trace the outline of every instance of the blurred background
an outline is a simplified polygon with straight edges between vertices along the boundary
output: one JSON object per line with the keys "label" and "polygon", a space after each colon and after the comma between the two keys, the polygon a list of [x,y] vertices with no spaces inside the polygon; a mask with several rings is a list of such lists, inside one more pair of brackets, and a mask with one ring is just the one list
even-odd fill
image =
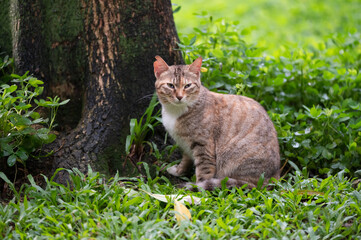
{"label": "blurred background", "polygon": [[202,24],[211,17],[215,20],[222,18],[227,22],[236,24],[241,26],[245,41],[266,49],[270,53],[281,49],[286,46],[291,47],[298,47],[313,46],[317,45],[332,34],[354,33],[356,31],[361,32],[361,0],[248,0],[229,0],[225,1],[213,0],[173,0],[173,9],[177,10],[174,16],[177,28],[179,34],[190,34],[194,32],[193,28]]}

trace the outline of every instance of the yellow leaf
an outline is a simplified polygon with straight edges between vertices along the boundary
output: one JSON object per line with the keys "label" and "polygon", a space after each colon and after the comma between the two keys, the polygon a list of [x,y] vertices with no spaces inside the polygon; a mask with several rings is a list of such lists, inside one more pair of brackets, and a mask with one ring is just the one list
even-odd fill
{"label": "yellow leaf", "polygon": [[184,220],[190,220],[191,218],[191,214],[187,207],[175,199],[174,200],[174,208],[175,214],[178,224],[179,224]]}
{"label": "yellow leaf", "polygon": [[201,67],[201,72],[207,72],[209,70],[207,68],[203,67]]}
{"label": "yellow leaf", "polygon": [[[150,193],[146,191],[141,189],[141,191],[142,191],[155,198],[160,201],[168,203],[167,202],[169,201],[166,199],[176,200],[180,202],[180,203],[189,202],[190,204],[194,204],[193,203],[197,205],[201,203],[201,198],[196,197],[192,196],[176,195],[168,195],[156,194]],[[207,200],[206,198],[205,200]]]}

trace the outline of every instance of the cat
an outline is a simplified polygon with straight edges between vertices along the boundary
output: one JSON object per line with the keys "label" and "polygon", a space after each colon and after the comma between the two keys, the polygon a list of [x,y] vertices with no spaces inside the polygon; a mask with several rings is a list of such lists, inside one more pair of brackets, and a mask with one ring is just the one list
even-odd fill
{"label": "cat", "polygon": [[280,162],[279,145],[275,128],[267,113],[259,103],[252,99],[243,96],[215,93],[202,86],[200,79],[201,72],[202,58],[198,58],[191,65],[177,65],[169,66],[161,57],[155,56],[154,71],[156,79],[155,86],[157,95],[162,107],[162,121],[165,128],[183,151],[183,156],[180,163],[167,169],[168,173],[175,176],[182,176],[188,174],[195,165],[196,183],[186,183],[185,188],[196,191],[200,187],[206,190],[211,190],[222,187],[222,180],[228,178],[226,188],[240,187],[246,184],[248,188],[256,188],[260,177],[263,173],[265,187],[271,178],[280,179]]}

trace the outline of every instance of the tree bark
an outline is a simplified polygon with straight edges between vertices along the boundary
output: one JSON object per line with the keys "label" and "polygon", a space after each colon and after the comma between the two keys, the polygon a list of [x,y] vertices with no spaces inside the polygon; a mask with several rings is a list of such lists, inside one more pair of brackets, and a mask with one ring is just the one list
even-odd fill
{"label": "tree bark", "polygon": [[150,100],[144,96],[151,96],[154,91],[153,61],[155,54],[165,56],[170,63],[181,63],[182,59],[180,53],[174,50],[178,41],[172,14],[170,2],[156,0],[134,1],[94,0],[92,1],[82,1],[82,7],[84,11],[84,35],[87,57],[85,103],[82,118],[76,129],[67,137],[62,150],[58,152],[55,163],[55,168],[62,167],[68,168],[76,167],[85,172],[88,165],[103,173],[111,173],[116,169],[121,170],[122,175],[131,175],[134,170],[130,168],[122,169],[122,164],[124,160],[124,146],[126,136],[129,132],[129,121],[131,117],[139,117],[145,110]]}
{"label": "tree bark", "polygon": [[81,11],[81,5],[79,1],[75,1],[59,0],[55,1],[39,0],[6,0],[10,2],[7,12],[11,17],[11,27],[12,37],[6,40],[12,41],[12,50],[16,68],[16,73],[23,74],[27,71],[34,76],[45,81],[45,88],[43,96],[52,96],[56,95],[63,99],[71,99],[71,102],[64,108],[60,108],[58,116],[58,120],[60,127],[58,130],[70,129],[76,127],[81,117],[82,103],[82,99],[86,61],[86,55],[83,37],[84,26]]}
{"label": "tree bark", "polygon": [[1,5],[0,12],[0,56],[3,57],[7,55],[12,56],[12,41],[11,32],[10,11],[10,0],[0,0],[0,7]]}
{"label": "tree bark", "polygon": [[[14,53],[18,69],[29,70],[37,76],[47,81],[47,94],[54,93],[64,98],[69,98],[77,104],[62,107],[68,111],[59,112],[63,119],[74,119],[78,124],[71,132],[57,142],[58,150],[54,157],[53,170],[60,167],[69,168],[75,167],[86,173],[88,164],[94,169],[108,174],[118,170],[124,175],[130,175],[133,169],[123,169],[125,139],[129,131],[129,122],[131,117],[139,117],[145,110],[154,91],[154,81],[153,64],[155,55],[161,55],[169,64],[182,64],[183,60],[180,52],[176,51],[178,39],[173,18],[170,0],[102,0],[54,1],[51,6],[46,0],[26,1],[12,0],[18,12],[14,19],[20,22],[19,27],[14,29]],[[58,180],[63,183],[66,179],[66,175],[60,174]]]}

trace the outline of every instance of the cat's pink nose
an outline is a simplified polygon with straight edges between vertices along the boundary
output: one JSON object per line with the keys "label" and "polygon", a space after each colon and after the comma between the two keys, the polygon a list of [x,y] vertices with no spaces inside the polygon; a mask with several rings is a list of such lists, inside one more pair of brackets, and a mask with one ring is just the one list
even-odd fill
{"label": "cat's pink nose", "polygon": [[178,96],[177,94],[176,98],[180,101],[183,97],[184,96]]}

